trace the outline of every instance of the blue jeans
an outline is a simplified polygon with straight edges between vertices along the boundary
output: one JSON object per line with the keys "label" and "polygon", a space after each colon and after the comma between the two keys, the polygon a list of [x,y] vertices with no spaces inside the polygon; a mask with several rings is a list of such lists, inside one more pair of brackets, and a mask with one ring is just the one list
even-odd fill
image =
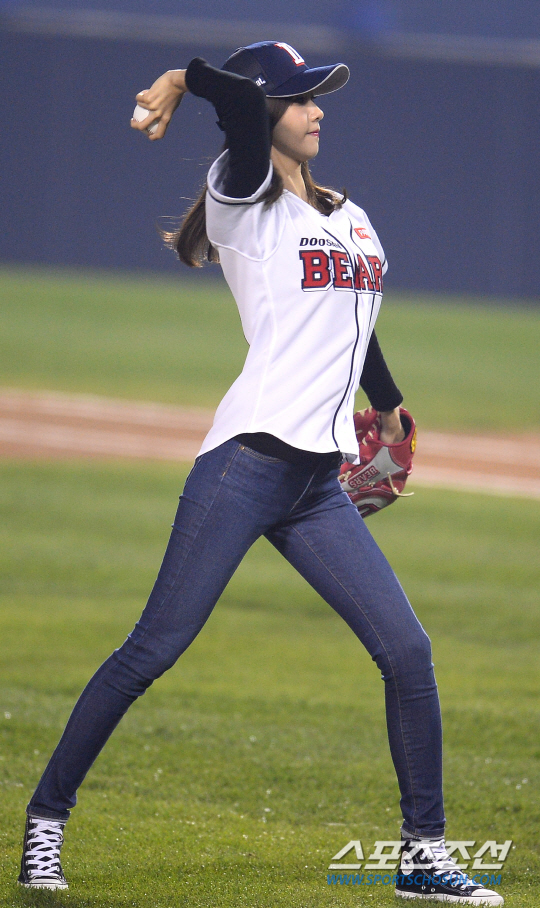
{"label": "blue jeans", "polygon": [[429,639],[419,623],[397,579],[355,508],[337,482],[338,467],[329,465],[328,457],[300,466],[261,454],[232,439],[197,459],[185,485],[162,566],[144,612],[126,641],[100,667],[79,698],[61,739],[27,808],[31,816],[65,819],[76,802],[76,791],[108,738],[133,701],[178,660],[203,627],[217,601],[248,549],[263,534],[347,623],[376,662],[385,683],[386,714],[391,753],[399,783],[405,834],[434,837],[444,835],[442,787],[442,738],[440,712]]}

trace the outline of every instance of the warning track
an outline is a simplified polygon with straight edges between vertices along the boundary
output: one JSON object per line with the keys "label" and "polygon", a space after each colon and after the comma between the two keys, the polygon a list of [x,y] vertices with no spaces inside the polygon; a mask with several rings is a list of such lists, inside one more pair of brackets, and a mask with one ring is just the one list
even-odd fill
{"label": "warning track", "polygon": [[[180,408],[161,404],[131,402],[87,395],[74,395],[55,392],[31,392],[0,388],[0,459],[68,458],[127,458],[180,462],[193,460],[206,433],[212,424],[213,412],[209,410]],[[437,486],[491,494],[540,498],[540,434],[506,435],[476,435],[420,431],[411,485]]]}

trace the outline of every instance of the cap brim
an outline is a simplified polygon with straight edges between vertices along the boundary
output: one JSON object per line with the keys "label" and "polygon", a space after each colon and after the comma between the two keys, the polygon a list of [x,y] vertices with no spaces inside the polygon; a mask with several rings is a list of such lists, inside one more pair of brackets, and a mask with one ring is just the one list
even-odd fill
{"label": "cap brim", "polygon": [[267,97],[284,98],[315,92],[319,95],[327,94],[338,90],[346,84],[350,75],[348,67],[344,64],[333,65],[308,69],[298,73],[286,82],[280,85],[273,90],[267,92]]}

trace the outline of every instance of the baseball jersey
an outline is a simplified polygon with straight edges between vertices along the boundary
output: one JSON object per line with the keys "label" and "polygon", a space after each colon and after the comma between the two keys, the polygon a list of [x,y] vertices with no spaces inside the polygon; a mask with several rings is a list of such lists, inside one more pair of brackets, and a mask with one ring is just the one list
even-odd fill
{"label": "baseball jersey", "polygon": [[206,227],[210,242],[218,249],[223,272],[237,304],[249,349],[243,370],[217,408],[213,425],[200,450],[200,455],[239,434],[261,432],[275,436],[295,448],[323,453],[338,449],[352,462],[359,456],[353,420],[354,396],[359,384],[368,343],[381,304],[383,277],[387,267],[383,249],[364,211],[349,201],[327,217],[288,190],[268,208],[260,199],[271,183],[272,164],[262,185],[247,199],[232,198],[222,194],[228,154],[226,150],[210,168],[206,198]]}

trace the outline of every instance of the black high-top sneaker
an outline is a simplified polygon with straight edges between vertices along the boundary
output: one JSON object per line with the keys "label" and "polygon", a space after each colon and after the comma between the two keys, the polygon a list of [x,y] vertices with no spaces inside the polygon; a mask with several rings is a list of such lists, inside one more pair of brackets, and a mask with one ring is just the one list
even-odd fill
{"label": "black high-top sneaker", "polygon": [[63,831],[66,821],[55,820],[27,817],[26,824],[21,865],[21,871],[17,882],[28,888],[67,889],[68,884],[64,876],[60,862],[60,852],[63,842]]}
{"label": "black high-top sneaker", "polygon": [[403,840],[400,866],[398,874],[395,895],[404,898],[434,900],[477,906],[502,906],[504,902],[503,897],[472,881],[455,863],[446,851],[444,838],[437,840]]}

